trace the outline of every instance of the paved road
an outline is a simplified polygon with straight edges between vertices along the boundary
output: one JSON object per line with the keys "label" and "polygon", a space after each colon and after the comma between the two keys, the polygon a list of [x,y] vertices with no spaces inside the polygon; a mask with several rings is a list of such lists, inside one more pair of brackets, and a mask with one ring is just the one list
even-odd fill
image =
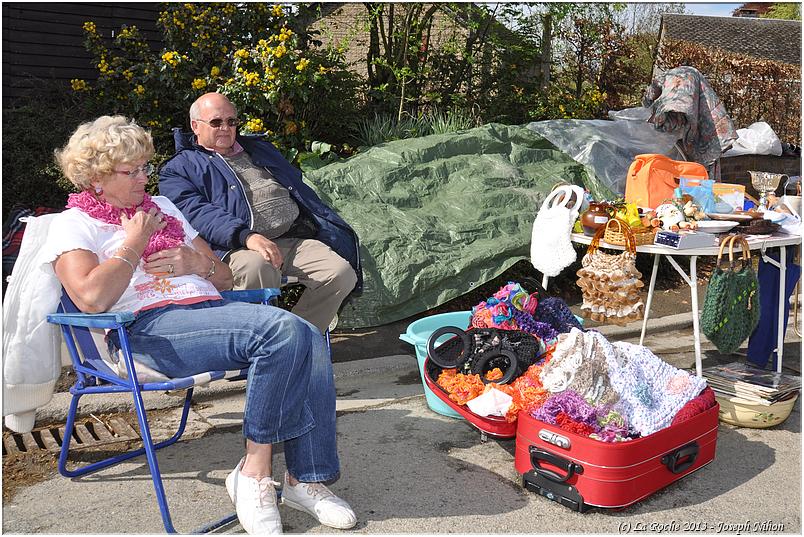
{"label": "paved road", "polygon": [[[522,489],[513,464],[514,440],[482,442],[477,431],[464,421],[444,417],[429,411],[423,398],[415,358],[409,353],[336,364],[339,415],[337,428],[344,476],[331,487],[354,505],[360,521],[352,533],[373,534],[432,533],[570,533],[682,532],[686,529],[706,533],[801,533],[801,423],[800,402],[786,423],[771,430],[746,429],[720,424],[715,462],[634,506],[620,511],[594,511],[582,515]],[[75,481],[57,475],[19,490],[2,508],[4,533],[162,533],[162,529],[145,460],[138,459]],[[222,482],[243,452],[239,425],[243,401],[242,383],[221,384],[202,390],[194,407],[186,440],[161,452],[159,458],[177,530],[185,532],[233,511]],[[669,325],[651,335],[646,344],[672,364],[687,368],[694,366],[690,330]],[[283,525],[287,533],[334,533],[307,516],[282,507]],[[177,416],[174,397],[157,394],[148,399],[153,408],[166,408],[155,428],[155,435],[166,435]],[[800,372],[800,340],[791,338],[786,364]],[[58,399],[48,406],[53,416],[67,405]],[[284,470],[283,456],[275,457],[275,476]],[[236,523],[221,529],[225,533],[240,533],[243,529]],[[706,364],[725,360],[709,351]],[[634,333],[620,332],[621,339],[633,341]]]}

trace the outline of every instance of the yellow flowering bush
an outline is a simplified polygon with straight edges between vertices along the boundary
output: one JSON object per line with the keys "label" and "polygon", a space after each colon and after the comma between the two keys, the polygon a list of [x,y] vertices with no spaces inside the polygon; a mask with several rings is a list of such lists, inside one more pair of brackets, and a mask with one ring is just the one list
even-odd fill
{"label": "yellow flowering bush", "polygon": [[357,84],[346,70],[342,54],[331,50],[312,52],[307,46],[310,36],[295,22],[305,5],[296,3],[292,8],[278,4],[246,3],[165,3],[157,21],[163,35],[164,50],[152,51],[136,26],[123,26],[111,43],[100,36],[93,21],[84,22],[85,46],[92,54],[100,76],[92,88],[84,81],[73,80],[70,85],[77,98],[91,99],[96,107],[106,113],[123,113],[151,128],[159,150],[172,151],[171,127],[187,128],[187,110],[194,99],[208,91],[220,91],[231,99],[244,121],[241,132],[266,133],[281,150],[303,150],[314,136],[320,139],[328,134],[315,134],[311,131],[323,123],[337,122],[339,107],[351,105],[347,95]]}
{"label": "yellow flowering bush", "polygon": [[73,91],[78,92],[86,91],[90,88],[85,80],[77,79],[71,79],[70,84],[71,82],[71,87]]}
{"label": "yellow flowering bush", "polygon": [[575,94],[556,85],[551,87],[545,93],[526,96],[530,101],[529,117],[533,120],[552,119],[590,119],[599,117],[605,106],[607,94],[601,91],[597,85],[589,85],[583,88],[580,97]]}
{"label": "yellow flowering bush", "polygon": [[168,65],[172,67],[176,67],[180,61],[181,57],[177,52],[173,51],[169,51],[164,53],[161,57],[164,62]]}
{"label": "yellow flowering bush", "polygon": [[243,126],[243,131],[250,133],[261,133],[265,131],[264,122],[259,118],[250,118]]}

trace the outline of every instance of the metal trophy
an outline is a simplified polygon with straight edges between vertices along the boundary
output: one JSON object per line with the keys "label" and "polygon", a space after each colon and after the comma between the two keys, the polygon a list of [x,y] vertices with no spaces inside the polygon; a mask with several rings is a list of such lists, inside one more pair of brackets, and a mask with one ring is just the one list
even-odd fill
{"label": "metal trophy", "polygon": [[773,194],[777,188],[782,178],[788,178],[787,174],[781,174],[768,172],[748,171],[751,177],[751,182],[753,187],[760,195],[759,202],[759,206],[768,209],[768,195]]}

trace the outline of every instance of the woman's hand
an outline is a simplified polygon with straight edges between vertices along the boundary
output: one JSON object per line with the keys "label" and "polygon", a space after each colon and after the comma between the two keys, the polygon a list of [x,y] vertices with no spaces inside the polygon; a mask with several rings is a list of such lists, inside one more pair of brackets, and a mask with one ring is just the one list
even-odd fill
{"label": "woman's hand", "polygon": [[182,245],[175,248],[167,249],[156,252],[147,258],[143,266],[145,272],[156,276],[169,277],[193,274],[199,275],[203,277],[209,271],[210,267],[211,259],[187,245]]}
{"label": "woman's hand", "polygon": [[124,214],[121,215],[121,224],[127,236],[142,243],[147,244],[152,234],[166,226],[166,221],[164,215],[159,212],[156,208],[152,208],[146,212],[138,209],[130,219]]}

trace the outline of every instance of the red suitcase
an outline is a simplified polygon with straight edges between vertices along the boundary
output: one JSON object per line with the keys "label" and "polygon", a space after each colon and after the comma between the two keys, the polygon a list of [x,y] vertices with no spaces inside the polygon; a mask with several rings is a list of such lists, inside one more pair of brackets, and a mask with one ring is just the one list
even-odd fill
{"label": "red suitcase", "polygon": [[517,422],[507,422],[504,417],[490,416],[486,417],[475,414],[465,405],[459,405],[450,399],[448,393],[442,388],[436,382],[441,369],[433,363],[427,358],[424,364],[424,371],[426,372],[424,380],[432,392],[454,410],[460,414],[473,426],[486,435],[496,438],[502,439],[506,439],[515,437],[517,433]]}
{"label": "red suitcase", "polygon": [[515,468],[523,476],[523,487],[580,512],[584,512],[593,507],[620,508],[636,503],[660,489],[706,465],[714,459],[718,427],[718,404],[706,411],[688,420],[645,437],[625,442],[609,443],[578,435],[535,419],[525,412],[520,412],[517,422],[515,457]]}

